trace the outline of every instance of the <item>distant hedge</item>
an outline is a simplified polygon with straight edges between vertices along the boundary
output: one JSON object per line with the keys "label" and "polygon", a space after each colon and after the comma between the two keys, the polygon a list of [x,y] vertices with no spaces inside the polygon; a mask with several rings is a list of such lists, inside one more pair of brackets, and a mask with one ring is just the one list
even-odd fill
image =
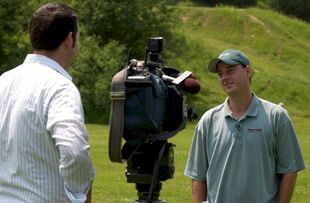
{"label": "distant hedge", "polygon": [[268,6],[272,9],[280,12],[287,15],[294,16],[300,19],[305,21],[310,22],[310,1],[308,0],[190,0],[193,2],[213,7],[216,6],[223,4],[221,5],[229,5],[241,8],[244,8],[252,6],[256,6],[258,2],[260,2]]}
{"label": "distant hedge", "polygon": [[310,22],[310,1],[308,0],[271,0],[271,5],[273,9],[281,12],[285,14],[294,16],[305,21]]}
{"label": "distant hedge", "polygon": [[238,7],[243,8],[251,6],[256,6],[257,4],[257,0],[192,0],[193,2],[202,3],[212,7],[218,5],[222,4],[227,5],[235,6]]}

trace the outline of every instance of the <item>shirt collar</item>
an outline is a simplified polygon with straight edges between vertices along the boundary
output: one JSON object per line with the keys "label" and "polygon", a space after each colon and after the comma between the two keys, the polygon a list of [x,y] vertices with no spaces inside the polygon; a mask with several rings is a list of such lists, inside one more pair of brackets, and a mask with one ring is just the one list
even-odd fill
{"label": "shirt collar", "polygon": [[253,98],[251,104],[248,109],[246,113],[247,117],[248,116],[254,117],[257,116],[259,106],[258,103],[259,105],[259,100],[257,96],[253,93],[251,94],[253,94]]}
{"label": "shirt collar", "polygon": [[24,64],[31,63],[37,63],[48,67],[53,69],[71,81],[72,81],[72,78],[66,70],[54,60],[43,55],[33,54],[28,54],[26,57],[25,61],[24,59]]}
{"label": "shirt collar", "polygon": [[[259,100],[257,96],[253,93],[252,92],[253,96],[252,101],[246,113],[245,112],[245,116],[255,117],[257,114],[259,106],[258,103],[259,105]],[[232,116],[232,113],[229,107],[228,100],[229,102],[229,98],[227,97],[224,103],[224,115],[225,117],[230,116]]]}

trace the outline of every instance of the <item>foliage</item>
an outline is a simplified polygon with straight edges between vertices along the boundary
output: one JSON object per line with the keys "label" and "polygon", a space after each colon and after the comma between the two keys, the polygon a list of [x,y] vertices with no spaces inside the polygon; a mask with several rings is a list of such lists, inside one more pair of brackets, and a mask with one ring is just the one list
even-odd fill
{"label": "foliage", "polygon": [[75,7],[79,9],[80,20],[84,27],[87,34],[95,35],[99,41],[99,45],[103,45],[107,43],[111,40],[115,40],[126,46],[128,48],[133,48],[133,54],[142,59],[146,46],[146,39],[152,36],[162,36],[166,38],[170,38],[169,28],[171,20],[170,9],[165,5],[165,1],[159,0],[160,1],[146,0],[125,0],[121,1],[109,0],[102,0],[98,1],[88,0],[78,1],[76,0],[71,4]]}
{"label": "foliage", "polygon": [[310,6],[309,1],[305,0],[271,0],[271,4],[274,9],[284,13],[284,14],[291,15],[304,20],[310,22]]}
{"label": "foliage", "polygon": [[[286,15],[293,16],[305,21],[310,22],[310,7],[309,0],[184,0],[182,1],[175,1],[176,4],[182,4],[187,5],[198,4],[198,6],[202,5],[206,5],[212,7],[223,5],[228,5],[243,8],[254,6],[264,9],[269,9],[280,12]],[[192,4],[188,3],[190,2],[194,2]]]}
{"label": "foliage", "polygon": [[0,61],[1,59],[0,68],[0,74],[16,66],[22,62],[25,54],[29,50],[29,46],[27,43],[27,36],[24,31],[27,26],[27,22],[23,21],[22,18],[26,11],[25,7],[17,7],[15,6],[23,4],[23,0],[14,0],[10,1],[0,0]]}
{"label": "foliage", "polygon": [[[31,49],[28,37],[27,30],[28,26],[28,22],[34,10],[43,4],[49,2],[48,0],[33,0],[29,1],[17,0],[0,0],[0,61],[1,59],[0,68],[0,75],[4,72],[22,63],[27,53],[31,52]],[[59,0],[57,2],[65,2]],[[23,5],[21,6],[15,6],[17,5]]]}
{"label": "foliage", "polygon": [[109,41],[104,47],[100,47],[97,38],[93,36],[87,36],[81,39],[81,50],[79,56],[70,71],[74,79],[74,83],[79,87],[87,120],[90,121],[103,121],[107,122],[109,113],[110,105],[109,98],[111,78],[122,67],[124,60],[124,46],[119,44],[117,41]]}
{"label": "foliage", "polygon": [[215,6],[217,6],[221,4],[225,5],[229,5],[238,7],[243,8],[251,6],[255,6],[257,4],[257,0],[191,0],[194,2],[205,4],[212,7]]}

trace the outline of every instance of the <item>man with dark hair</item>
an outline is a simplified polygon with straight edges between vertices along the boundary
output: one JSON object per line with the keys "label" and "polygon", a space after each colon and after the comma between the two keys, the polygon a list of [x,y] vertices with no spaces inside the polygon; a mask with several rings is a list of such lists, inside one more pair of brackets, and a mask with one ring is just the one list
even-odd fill
{"label": "man with dark hair", "polygon": [[93,164],[90,156],[87,131],[84,122],[84,115],[79,91],[73,83],[71,77],[66,70],[72,63],[79,51],[79,37],[77,15],[70,7],[60,3],[49,3],[39,8],[33,15],[29,24],[29,31],[30,39],[34,54],[28,54],[23,64],[1,75],[0,80],[0,202],[13,203],[43,203],[91,202],[91,187],[95,172]]}
{"label": "man with dark hair", "polygon": [[192,198],[194,203],[200,203],[205,201],[209,203],[286,203],[290,202],[294,189],[297,176],[297,172],[305,168],[301,152],[293,126],[286,110],[277,105],[257,97],[251,90],[251,81],[253,73],[249,60],[245,54],[238,50],[225,50],[216,58],[211,60],[208,66],[209,71],[217,74],[223,90],[228,96],[224,103],[207,111],[202,117],[196,127],[194,136],[185,171],[185,175],[192,179]]}

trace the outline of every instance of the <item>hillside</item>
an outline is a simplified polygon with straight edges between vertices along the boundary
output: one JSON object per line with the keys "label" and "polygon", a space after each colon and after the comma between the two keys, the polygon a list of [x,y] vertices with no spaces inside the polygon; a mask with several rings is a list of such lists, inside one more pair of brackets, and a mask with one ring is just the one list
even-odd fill
{"label": "hillside", "polygon": [[[256,8],[240,9],[229,7],[219,7],[215,8],[199,7],[182,7],[178,6],[175,10],[178,20],[175,27],[176,36],[185,37],[184,44],[180,44],[175,48],[177,55],[168,61],[184,70],[191,70],[195,72],[201,82],[202,90],[199,94],[189,98],[190,102],[198,111],[200,115],[206,110],[224,101],[225,96],[218,83],[217,76],[208,72],[206,68],[208,62],[211,58],[215,57],[223,50],[229,48],[239,49],[245,52],[248,56],[255,71],[255,75],[252,84],[254,92],[259,96],[275,103],[283,102],[291,115],[301,117],[310,117],[310,36],[310,24],[269,11]],[[167,49],[169,49],[169,42],[167,42]]]}

